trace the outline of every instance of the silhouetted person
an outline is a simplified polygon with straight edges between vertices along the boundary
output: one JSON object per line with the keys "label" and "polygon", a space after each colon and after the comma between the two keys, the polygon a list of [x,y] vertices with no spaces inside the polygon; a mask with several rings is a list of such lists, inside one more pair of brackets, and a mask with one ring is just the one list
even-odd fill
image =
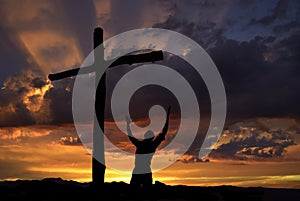
{"label": "silhouetted person", "polygon": [[149,130],[144,134],[144,139],[142,140],[136,139],[132,134],[130,127],[131,120],[126,116],[127,128],[128,136],[131,142],[135,145],[136,149],[135,154],[135,165],[133,170],[131,179],[130,184],[137,190],[141,189],[145,190],[149,190],[152,185],[151,161],[155,152],[157,148],[165,138],[168,130],[170,110],[170,105],[167,112],[166,120],[165,124],[161,132],[156,136],[154,135],[153,131]]}

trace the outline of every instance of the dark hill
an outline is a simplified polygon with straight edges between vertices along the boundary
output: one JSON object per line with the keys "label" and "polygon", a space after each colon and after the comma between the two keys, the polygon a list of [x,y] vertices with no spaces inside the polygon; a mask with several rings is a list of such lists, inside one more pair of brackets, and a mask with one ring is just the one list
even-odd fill
{"label": "dark hill", "polygon": [[281,189],[271,188],[251,187],[247,188],[230,186],[206,187],[187,186],[179,185],[174,186],[166,185],[160,182],[155,182],[152,191],[148,194],[134,191],[129,184],[122,182],[117,182],[105,183],[104,188],[96,191],[93,191],[91,187],[91,183],[81,183],[73,181],[62,180],[61,178],[46,178],[48,179],[36,180],[28,180],[6,181],[0,182],[0,201],[13,200],[32,200],[47,201],[62,200],[67,201],[82,200],[86,201],[91,200],[162,200],[166,201],[171,200],[190,200],[213,201],[233,201],[237,200],[244,201],[296,201],[300,200],[300,189]]}

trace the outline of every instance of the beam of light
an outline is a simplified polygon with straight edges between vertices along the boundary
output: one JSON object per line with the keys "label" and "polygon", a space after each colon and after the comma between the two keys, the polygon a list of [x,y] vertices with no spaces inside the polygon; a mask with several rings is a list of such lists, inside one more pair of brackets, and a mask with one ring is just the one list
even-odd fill
{"label": "beam of light", "polygon": [[19,36],[20,39],[32,57],[41,69],[46,75],[51,72],[60,71],[67,68],[67,67],[78,66],[80,65],[83,59],[82,53],[77,39],[73,35],[69,36],[63,33],[57,31],[49,30],[41,30],[33,32],[28,32],[20,33]]}

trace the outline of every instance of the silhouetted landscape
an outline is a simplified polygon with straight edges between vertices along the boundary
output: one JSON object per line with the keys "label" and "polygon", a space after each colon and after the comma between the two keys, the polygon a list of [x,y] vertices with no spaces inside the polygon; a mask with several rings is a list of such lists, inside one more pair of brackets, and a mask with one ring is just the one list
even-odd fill
{"label": "silhouetted landscape", "polygon": [[28,180],[6,181],[0,182],[0,186],[1,200],[41,200],[45,201],[56,200],[166,200],[183,200],[224,201],[239,200],[248,201],[277,201],[300,200],[300,189],[267,188],[257,187],[244,187],[226,186],[204,187],[194,186],[174,185],[176,186],[167,185],[158,181],[154,183],[152,191],[149,195],[137,194],[133,193],[133,189],[131,189],[130,185],[124,182],[117,182],[105,183],[103,191],[93,191],[90,182],[84,183],[68,180],[64,180],[60,178],[47,178],[40,180]]}

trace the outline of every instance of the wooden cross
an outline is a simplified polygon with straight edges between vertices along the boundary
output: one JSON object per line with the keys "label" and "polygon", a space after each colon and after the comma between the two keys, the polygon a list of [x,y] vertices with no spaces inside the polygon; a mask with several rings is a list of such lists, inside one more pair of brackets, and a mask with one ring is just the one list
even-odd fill
{"label": "wooden cross", "polygon": [[[78,75],[78,73],[83,74],[87,74],[95,71],[96,80],[100,80],[96,90],[95,105],[96,117],[94,117],[93,142],[92,167],[92,184],[97,187],[103,187],[104,183],[104,179],[106,166],[105,167],[104,144],[104,135],[97,134],[95,127],[97,120],[104,134],[104,114],[105,110],[106,88],[106,72],[100,77],[96,72],[96,68],[100,68],[102,66],[95,66],[96,61],[93,65],[81,68],[72,69],[54,74],[49,74],[48,78],[52,81]],[[163,60],[163,55],[162,51],[151,51],[153,52],[134,55],[123,56],[119,58],[109,65],[108,69],[114,67],[124,64],[130,64],[146,62],[152,62],[156,61]],[[94,29],[94,50],[103,43],[103,29],[99,27]],[[104,55],[94,54],[95,58],[93,59],[99,59],[104,60]],[[96,158],[100,159],[104,162],[100,163]],[[104,53],[104,51],[101,52]]]}

